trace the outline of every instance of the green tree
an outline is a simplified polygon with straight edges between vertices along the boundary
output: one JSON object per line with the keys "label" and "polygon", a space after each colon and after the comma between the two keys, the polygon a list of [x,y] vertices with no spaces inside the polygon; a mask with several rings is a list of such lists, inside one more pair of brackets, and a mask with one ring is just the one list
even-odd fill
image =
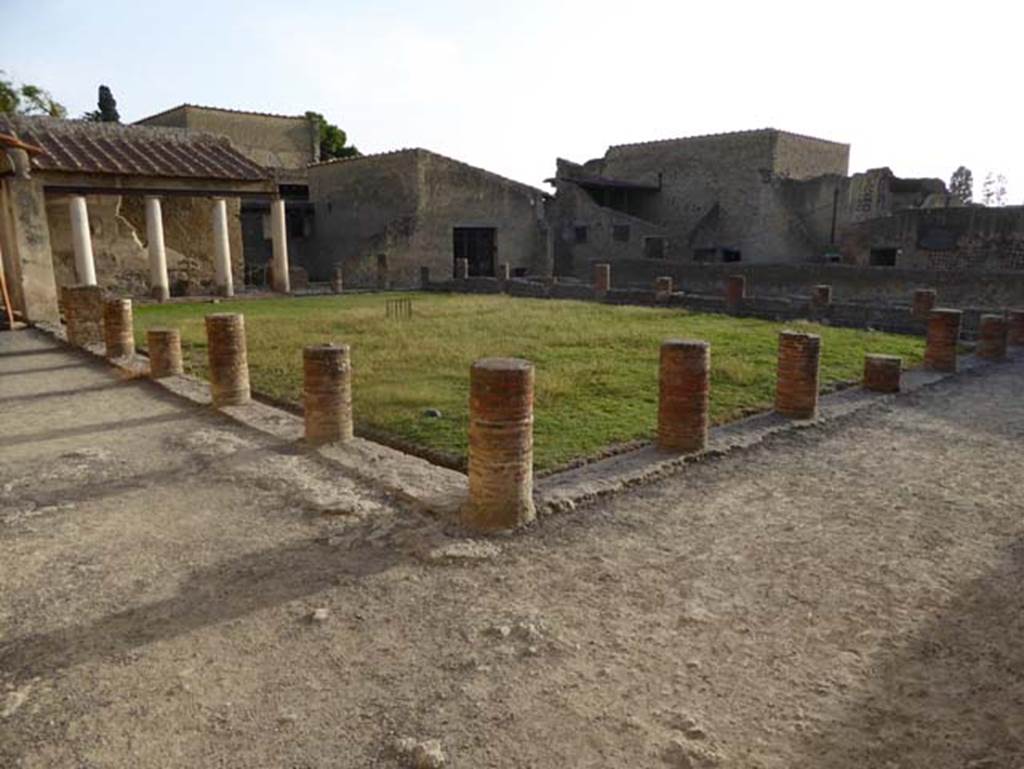
{"label": "green tree", "polygon": [[950,193],[956,196],[965,203],[970,203],[973,199],[973,179],[972,172],[964,166],[959,166],[952,175],[950,182],[949,189]]}
{"label": "green tree", "polygon": [[67,114],[65,107],[53,99],[49,92],[35,85],[29,84],[16,85],[13,81],[7,79],[4,72],[0,69],[0,113],[7,114],[34,115],[48,115],[53,117],[64,118]]}
{"label": "green tree", "polygon": [[347,135],[342,129],[328,122],[322,114],[308,110],[306,117],[314,122],[318,126],[320,151],[320,160],[328,160],[336,158],[355,157],[361,154],[355,146],[347,145]]}
{"label": "green tree", "polygon": [[83,115],[83,119],[95,122],[107,122],[120,123],[120,118],[117,108],[117,103],[109,87],[105,85],[100,85],[98,91],[98,109],[95,111],[88,112]]}

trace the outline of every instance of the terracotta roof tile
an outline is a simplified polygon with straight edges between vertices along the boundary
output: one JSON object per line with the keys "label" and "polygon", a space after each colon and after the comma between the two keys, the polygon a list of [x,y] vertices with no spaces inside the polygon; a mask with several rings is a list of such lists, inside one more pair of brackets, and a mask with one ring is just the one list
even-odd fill
{"label": "terracotta roof tile", "polygon": [[269,180],[270,172],[236,151],[227,139],[192,130],[63,120],[51,118],[0,115],[0,132],[41,148],[43,152],[32,158],[33,168],[42,171],[178,178],[254,181]]}

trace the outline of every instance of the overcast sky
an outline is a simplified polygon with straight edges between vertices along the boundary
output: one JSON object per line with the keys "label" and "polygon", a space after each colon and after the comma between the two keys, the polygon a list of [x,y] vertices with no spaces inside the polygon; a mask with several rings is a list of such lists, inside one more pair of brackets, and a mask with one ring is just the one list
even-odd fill
{"label": "overcast sky", "polygon": [[888,164],[900,176],[948,176],[961,163],[973,169],[976,200],[986,171],[1006,174],[1013,204],[1024,198],[1022,135],[1020,30],[1024,14],[1017,3],[889,0],[885,2],[681,2],[566,0],[500,2],[437,0],[430,2],[193,2],[0,0],[0,67],[12,78],[45,87],[75,115],[95,107],[97,84],[110,85],[125,123],[185,102],[288,114],[317,110],[342,127],[364,153],[419,145],[537,186],[553,174],[556,156],[581,161],[601,155],[609,144],[770,126],[852,144],[851,172]]}

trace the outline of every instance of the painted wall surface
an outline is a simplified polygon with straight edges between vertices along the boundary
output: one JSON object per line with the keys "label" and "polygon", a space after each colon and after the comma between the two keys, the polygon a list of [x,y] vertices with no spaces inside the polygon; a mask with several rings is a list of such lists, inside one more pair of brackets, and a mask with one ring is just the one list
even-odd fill
{"label": "painted wall surface", "polygon": [[[148,254],[145,241],[145,205],[143,196],[89,195],[86,199],[98,284],[113,291],[140,296],[147,295],[149,290]],[[169,279],[173,294],[185,290],[192,292],[212,288],[214,279],[212,201],[206,198],[168,197],[161,200]],[[59,287],[79,282],[75,273],[68,200],[65,196],[49,196],[46,201],[46,212],[56,280]],[[238,199],[229,199],[227,203],[232,267],[236,282],[241,282],[242,257]]]}
{"label": "painted wall surface", "polygon": [[0,247],[3,251],[4,267],[12,302],[23,314],[28,321],[57,321],[59,317],[53,262],[50,253],[50,237],[46,219],[46,209],[43,188],[38,180],[8,177],[0,185]]}

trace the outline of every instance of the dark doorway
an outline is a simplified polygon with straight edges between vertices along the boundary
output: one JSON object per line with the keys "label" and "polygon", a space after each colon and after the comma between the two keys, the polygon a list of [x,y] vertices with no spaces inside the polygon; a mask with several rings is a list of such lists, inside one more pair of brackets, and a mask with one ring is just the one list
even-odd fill
{"label": "dark doorway", "polygon": [[870,252],[870,266],[895,266],[897,257],[898,249],[894,248],[873,248]]}
{"label": "dark doorway", "polygon": [[[455,260],[464,258],[468,260],[468,272],[470,277],[495,277],[496,243],[496,228],[488,227],[455,227],[453,231],[453,251]],[[453,260],[453,275],[455,275],[454,262]]]}
{"label": "dark doorway", "polygon": [[722,248],[722,262],[740,262],[742,258],[741,252],[739,250],[727,249]]}

